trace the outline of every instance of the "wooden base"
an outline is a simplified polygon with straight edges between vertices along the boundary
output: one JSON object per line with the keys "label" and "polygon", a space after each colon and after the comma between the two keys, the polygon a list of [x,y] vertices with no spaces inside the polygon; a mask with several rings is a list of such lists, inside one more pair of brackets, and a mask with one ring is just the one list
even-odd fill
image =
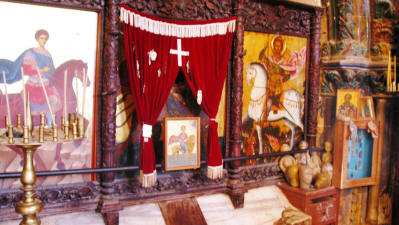
{"label": "wooden base", "polygon": [[158,203],[165,221],[166,225],[175,225],[188,224],[205,225],[207,224],[198,203],[195,198],[188,198],[172,201],[163,201]]}
{"label": "wooden base", "polygon": [[337,221],[339,201],[337,189],[334,187],[329,187],[321,189],[308,191],[293,187],[285,183],[279,183],[278,186],[286,196],[292,205],[293,205],[307,214],[312,215],[312,224],[318,225],[329,224],[337,224]]}
{"label": "wooden base", "polygon": [[105,224],[110,225],[119,225],[119,212],[113,212],[111,213],[104,213],[103,216]]}

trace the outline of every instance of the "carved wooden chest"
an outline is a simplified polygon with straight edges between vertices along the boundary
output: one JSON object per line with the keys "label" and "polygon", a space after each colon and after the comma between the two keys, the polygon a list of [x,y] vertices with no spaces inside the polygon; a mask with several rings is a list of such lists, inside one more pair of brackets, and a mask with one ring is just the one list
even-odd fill
{"label": "carved wooden chest", "polygon": [[329,187],[317,190],[312,190],[308,191],[293,187],[285,183],[279,183],[278,186],[286,196],[292,205],[303,211],[303,212],[312,216],[312,224],[322,225],[327,224],[337,224],[338,213],[339,199],[338,192],[335,187]]}

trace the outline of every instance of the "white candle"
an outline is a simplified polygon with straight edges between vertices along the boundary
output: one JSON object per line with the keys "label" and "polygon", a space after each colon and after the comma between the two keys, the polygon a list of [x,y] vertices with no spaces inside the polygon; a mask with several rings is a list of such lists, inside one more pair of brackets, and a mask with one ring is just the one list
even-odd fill
{"label": "white candle", "polygon": [[65,123],[68,123],[66,122],[67,120],[67,100],[66,102],[67,96],[67,70],[65,70],[64,79],[64,113]]}
{"label": "white candle", "polygon": [[8,94],[7,90],[6,79],[5,73],[6,72],[2,71],[3,79],[5,90],[6,98],[6,102],[8,114],[8,122],[7,120],[8,125],[12,125],[11,122],[11,117],[10,108]]}
{"label": "white candle", "polygon": [[39,79],[46,99],[51,116],[52,120],[52,124],[55,125],[55,120],[54,115],[51,108],[50,102],[48,97],[47,92],[44,85],[41,75],[39,68],[36,65],[36,67],[38,74]]}
{"label": "white candle", "polygon": [[22,79],[23,93],[24,110],[24,126],[27,126],[27,119],[26,114],[27,116],[26,101],[26,92],[25,85],[24,76],[23,69],[21,66],[21,75]]}
{"label": "white candle", "polygon": [[394,82],[395,86],[394,84],[394,90],[392,90],[396,92],[396,56],[394,56]]}
{"label": "white candle", "polygon": [[87,70],[83,69],[83,91],[82,106],[82,117],[84,117],[85,99],[86,90],[87,80],[87,76],[86,71]]}
{"label": "white candle", "polygon": [[79,101],[78,92],[78,81],[77,70],[75,70],[75,83],[76,89],[75,87],[76,97],[76,113],[78,118],[78,104],[79,106],[78,102],[79,103],[78,99]]}
{"label": "white candle", "polygon": [[390,92],[391,91],[392,83],[391,85],[392,80],[391,75],[391,51],[388,51],[388,78],[387,82],[388,90],[386,91]]}

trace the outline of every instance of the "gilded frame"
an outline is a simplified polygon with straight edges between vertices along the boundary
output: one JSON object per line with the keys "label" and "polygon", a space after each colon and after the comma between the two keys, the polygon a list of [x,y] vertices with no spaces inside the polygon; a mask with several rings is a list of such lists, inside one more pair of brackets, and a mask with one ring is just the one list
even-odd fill
{"label": "gilded frame", "polygon": [[201,156],[200,147],[201,144],[200,139],[200,117],[166,117],[164,123],[164,156],[165,162],[164,166],[166,171],[189,169],[200,168],[200,154]]}
{"label": "gilded frame", "polygon": [[[338,120],[336,124],[334,153],[333,172],[332,182],[334,186],[341,189],[373,185],[376,183],[376,176],[378,156],[378,145],[379,137],[373,138],[371,134],[368,131],[368,120],[354,121],[357,128],[356,137],[351,137],[350,122],[346,122]],[[356,144],[352,144],[354,139]]]}
{"label": "gilded frame", "polygon": [[358,120],[359,118],[360,94],[360,90],[356,89],[339,89],[337,90],[336,111],[336,117],[349,117],[353,120]]}

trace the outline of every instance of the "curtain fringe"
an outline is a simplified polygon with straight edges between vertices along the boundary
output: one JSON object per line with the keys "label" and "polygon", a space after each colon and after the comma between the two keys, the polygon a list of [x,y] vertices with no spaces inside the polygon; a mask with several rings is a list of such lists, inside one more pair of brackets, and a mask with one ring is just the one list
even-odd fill
{"label": "curtain fringe", "polygon": [[159,21],[139,15],[126,9],[122,7],[120,11],[120,21],[124,23],[152,33],[157,34],[182,38],[203,37],[218,35],[223,35],[227,33],[231,33],[235,31],[236,20],[234,19],[224,22],[218,22],[206,24],[181,25],[167,22]]}
{"label": "curtain fringe", "polygon": [[223,165],[219,165],[221,166],[208,166],[207,169],[207,177],[211,179],[219,179],[223,177]]}
{"label": "curtain fringe", "polygon": [[149,174],[144,174],[142,170],[140,170],[140,182],[144,188],[151,187],[155,185],[157,180],[157,174],[156,170],[152,171],[154,172]]}

